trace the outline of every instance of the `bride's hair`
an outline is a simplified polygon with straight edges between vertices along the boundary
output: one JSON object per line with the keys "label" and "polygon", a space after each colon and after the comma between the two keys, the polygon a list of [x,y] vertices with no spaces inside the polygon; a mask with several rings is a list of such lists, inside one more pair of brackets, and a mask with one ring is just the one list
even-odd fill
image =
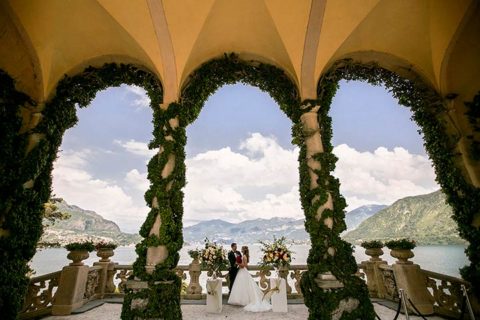
{"label": "bride's hair", "polygon": [[247,264],[249,261],[249,250],[248,246],[242,246],[241,251],[247,258]]}

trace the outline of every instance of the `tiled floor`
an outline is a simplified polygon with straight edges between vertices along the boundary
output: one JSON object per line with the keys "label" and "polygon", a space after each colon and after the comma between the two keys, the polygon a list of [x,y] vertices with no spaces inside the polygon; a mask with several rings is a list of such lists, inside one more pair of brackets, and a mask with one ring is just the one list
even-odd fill
{"label": "tiled floor", "polygon": [[[244,311],[241,307],[226,305],[223,306],[223,310],[221,314],[206,314],[204,305],[182,305],[183,320],[212,319],[247,320],[280,320],[284,319],[299,320],[306,320],[308,317],[308,309],[302,304],[288,305],[288,313],[275,313],[271,312],[259,313],[252,313]],[[116,319],[120,319],[121,308],[121,304],[106,303],[102,305],[84,313],[74,315],[66,316],[49,317],[44,319],[55,320],[96,320],[100,319],[105,320]],[[375,302],[374,307],[381,320],[392,320],[395,315],[395,311],[376,303]],[[439,320],[443,318],[433,316],[427,318],[430,320]],[[405,320],[405,315],[399,315],[398,320]],[[411,316],[410,319],[415,320],[422,319],[419,317]]]}

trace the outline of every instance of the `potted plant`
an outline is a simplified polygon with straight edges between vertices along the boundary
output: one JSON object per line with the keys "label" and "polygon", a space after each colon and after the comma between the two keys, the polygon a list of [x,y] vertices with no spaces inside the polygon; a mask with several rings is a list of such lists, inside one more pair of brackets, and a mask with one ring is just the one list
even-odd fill
{"label": "potted plant", "polygon": [[190,294],[201,294],[202,290],[202,288],[199,283],[199,279],[201,272],[201,270],[200,259],[202,255],[202,251],[198,249],[194,249],[196,250],[189,250],[188,252],[189,256],[193,259],[189,266],[189,272],[191,280],[187,288],[186,287],[186,292]]}
{"label": "potted plant", "polygon": [[403,239],[393,240],[388,241],[384,244],[391,250],[390,255],[393,257],[398,259],[395,263],[402,264],[412,264],[413,262],[407,260],[415,256],[412,251],[416,246],[416,242],[413,240],[405,238],[401,238]]}
{"label": "potted plant", "polygon": [[84,242],[73,242],[66,245],[65,244],[65,249],[66,249],[70,252],[68,253],[67,258],[73,261],[70,265],[71,266],[82,266],[83,264],[82,260],[86,260],[89,256],[89,252],[93,251],[95,248],[92,242],[90,241],[86,241]]}
{"label": "potted plant", "polygon": [[118,248],[116,243],[111,242],[99,241],[95,246],[95,248],[97,252],[97,256],[101,258],[98,262],[110,262],[109,258],[113,256],[114,254],[114,249]]}
{"label": "potted plant", "polygon": [[384,253],[382,249],[384,245],[381,241],[377,240],[373,240],[369,241],[363,241],[361,244],[362,247],[366,249],[365,254],[371,257],[369,261],[380,261],[382,260],[378,257],[380,256]]}

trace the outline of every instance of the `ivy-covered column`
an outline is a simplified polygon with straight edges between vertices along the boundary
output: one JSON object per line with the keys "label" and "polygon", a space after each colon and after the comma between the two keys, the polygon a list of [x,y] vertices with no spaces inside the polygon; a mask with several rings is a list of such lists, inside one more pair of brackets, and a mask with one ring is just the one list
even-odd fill
{"label": "ivy-covered column", "polygon": [[336,157],[332,153],[332,147],[330,143],[331,132],[330,119],[326,113],[321,113],[321,107],[319,101],[313,100],[305,100],[300,107],[302,114],[294,132],[301,147],[299,158],[300,166],[300,189],[302,204],[306,218],[306,229],[310,234],[312,246],[308,259],[308,271],[303,275],[301,285],[306,305],[309,309],[309,319],[341,320],[354,319],[374,319],[375,315],[368,294],[368,290],[364,282],[356,276],[357,266],[351,245],[343,241],[340,237],[340,233],[346,229],[344,218],[345,199],[339,194],[339,181],[330,174],[335,168]]}
{"label": "ivy-covered column", "polygon": [[134,279],[128,282],[122,312],[122,319],[181,319],[180,298],[181,280],[174,271],[179,259],[179,251],[183,245],[182,228],[183,204],[183,194],[181,190],[185,184],[185,155],[184,148],[186,140],[185,129],[179,126],[179,104],[173,102],[166,107],[154,110],[154,138],[148,147],[152,149],[159,148],[159,152],[150,161],[148,165],[148,178],[151,184],[145,195],[145,199],[151,210],[139,233],[144,239],[136,248],[138,257],[134,264]]}

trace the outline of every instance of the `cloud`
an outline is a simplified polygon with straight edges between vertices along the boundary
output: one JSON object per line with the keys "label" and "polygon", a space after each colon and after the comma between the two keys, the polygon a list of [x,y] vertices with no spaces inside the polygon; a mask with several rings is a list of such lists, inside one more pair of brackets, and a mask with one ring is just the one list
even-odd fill
{"label": "cloud", "polygon": [[278,217],[291,217],[302,218],[303,214],[300,205],[298,189],[298,148],[290,149],[283,149],[273,137],[265,137],[258,133],[253,133],[244,141],[240,145],[240,152],[235,152],[228,147],[217,150],[212,150],[198,154],[194,157],[186,160],[187,170],[187,185],[185,189],[185,216],[186,220],[222,218],[231,221],[239,221],[247,219]]}
{"label": "cloud", "polygon": [[125,181],[130,187],[135,189],[141,192],[144,192],[148,190],[150,184],[147,178],[147,173],[140,173],[137,169],[133,169],[127,173],[125,177]]}
{"label": "cloud", "polygon": [[147,94],[145,90],[143,88],[133,85],[127,85],[129,86],[124,86],[129,93],[133,94],[136,97],[133,101],[133,105],[138,107],[137,110],[140,109],[146,108],[150,106],[150,99]]}
{"label": "cloud", "polygon": [[[288,149],[282,148],[274,138],[254,133],[241,143],[239,152],[232,151],[230,147],[205,152],[187,160],[187,185],[185,189],[185,218],[191,220],[220,218],[232,221],[256,218],[285,217],[303,218],[303,213],[300,206],[298,187],[298,148]],[[372,152],[360,152],[344,144],[336,147],[333,152],[339,157],[334,175],[340,179],[342,193],[350,206],[346,210],[352,210],[362,205],[375,203],[390,204],[403,197],[432,192],[440,188],[434,181],[435,177],[429,158],[413,154],[402,148],[395,148],[391,150],[381,147]]]}
{"label": "cloud", "polygon": [[[90,150],[85,149],[76,152],[72,151],[63,151],[54,165],[53,176],[53,190],[56,195],[65,199],[69,204],[73,204],[85,209],[93,210],[107,219],[115,221],[119,225],[123,231],[130,232],[138,232],[141,224],[144,220],[150,208],[140,203],[136,203],[132,197],[124,191],[122,187],[113,181],[107,181],[93,177],[87,170],[88,160],[96,155]],[[135,172],[129,178],[135,177]]]}
{"label": "cloud", "polygon": [[396,147],[392,151],[380,146],[373,152],[360,152],[343,143],[334,148],[333,152],[339,158],[334,175],[341,181],[341,192],[345,197],[350,209],[354,209],[359,206],[372,203],[389,204],[403,197],[429,193],[439,189],[439,187],[435,181],[435,174],[430,161],[426,156],[411,154],[405,148]]}
{"label": "cloud", "polygon": [[127,141],[118,140],[114,140],[114,143],[120,146],[126,151],[132,154],[139,156],[145,157],[149,159],[155,155],[158,151],[157,149],[151,150],[148,148],[148,144],[134,140],[135,139],[131,139]]}
{"label": "cloud", "polygon": [[[253,133],[239,145],[239,150],[235,151],[228,147],[216,150],[210,150],[187,159],[187,184],[184,189],[185,195],[184,204],[185,212],[184,221],[189,222],[219,218],[234,222],[247,219],[281,217],[303,218],[298,189],[298,148],[287,149],[280,146],[274,137],[267,137],[257,133]],[[341,192],[349,203],[348,211],[369,203],[389,204],[403,197],[433,192],[439,188],[435,181],[435,175],[428,157],[412,154],[402,148],[387,149],[381,146],[373,152],[361,152],[343,143],[333,149],[339,159],[334,175],[341,180]],[[68,202],[97,212],[106,218],[117,222],[122,229],[129,232],[137,232],[144,220],[149,209],[144,204],[142,195],[149,187],[146,172],[141,172],[137,169],[132,169],[121,175],[118,181],[107,181],[93,176],[89,171],[89,161],[97,157],[99,152],[86,149],[75,152],[64,150],[55,164],[53,191]],[[155,153],[148,149],[145,143],[130,140],[115,142],[129,152],[137,156],[149,157]]]}

